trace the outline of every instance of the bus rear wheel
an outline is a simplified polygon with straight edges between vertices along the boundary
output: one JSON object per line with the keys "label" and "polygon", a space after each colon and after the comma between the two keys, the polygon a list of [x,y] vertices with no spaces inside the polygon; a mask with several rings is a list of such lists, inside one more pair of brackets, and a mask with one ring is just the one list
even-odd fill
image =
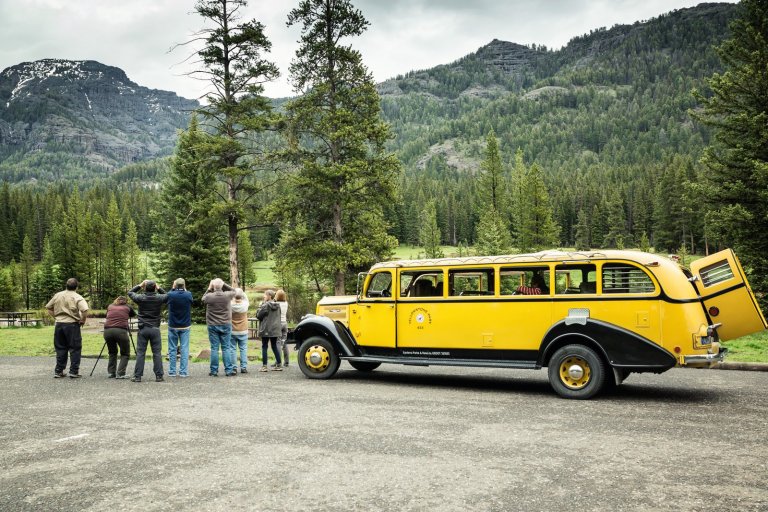
{"label": "bus rear wheel", "polygon": [[591,398],[601,391],[605,382],[605,366],[601,358],[591,348],[581,345],[567,345],[557,350],[549,361],[548,372],[549,381],[556,393],[565,398],[580,399],[587,399]]}
{"label": "bus rear wheel", "polygon": [[297,356],[299,367],[306,377],[313,379],[330,379],[337,371],[340,364],[340,359],[333,345],[325,338],[318,336],[307,338],[300,346]]}

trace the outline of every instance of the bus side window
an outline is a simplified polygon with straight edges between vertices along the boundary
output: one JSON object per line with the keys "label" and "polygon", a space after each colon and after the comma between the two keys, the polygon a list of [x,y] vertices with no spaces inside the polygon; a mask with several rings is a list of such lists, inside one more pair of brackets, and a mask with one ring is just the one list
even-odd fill
{"label": "bus side window", "polygon": [[566,265],[557,265],[556,272],[555,293],[559,295],[568,294],[592,294],[596,293],[596,267],[592,264],[570,264]]}

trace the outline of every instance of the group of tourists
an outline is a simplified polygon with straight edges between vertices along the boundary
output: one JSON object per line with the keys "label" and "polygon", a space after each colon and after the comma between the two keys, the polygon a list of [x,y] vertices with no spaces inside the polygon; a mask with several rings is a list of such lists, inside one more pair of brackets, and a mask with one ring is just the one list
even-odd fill
{"label": "group of tourists", "polygon": [[[108,378],[125,379],[130,352],[130,319],[137,316],[138,330],[134,371],[130,381],[142,382],[147,347],[151,347],[153,359],[153,372],[158,383],[164,381],[160,327],[163,307],[168,308],[168,376],[189,377],[189,351],[193,296],[186,288],[185,279],[179,278],[173,282],[171,290],[167,292],[154,281],[146,280],[130,289],[127,296],[138,306],[138,314],[124,296],[119,296],[108,306],[104,328],[104,338],[109,354],[107,370]],[[211,280],[201,300],[206,306],[206,321],[210,346],[210,367],[209,376],[216,377],[219,371],[219,349],[226,377],[238,374],[238,354],[240,373],[248,373],[248,319],[249,301],[243,289],[230,287],[219,278]],[[56,294],[46,305],[49,314],[55,318],[54,343],[56,354],[55,378],[66,377],[67,356],[69,356],[69,377],[78,379],[82,345],[80,327],[85,323],[89,307],[84,298],[77,293],[78,282],[74,277],[67,281],[65,290]],[[259,323],[258,334],[262,342],[262,372],[268,372],[268,351],[270,346],[276,358],[272,371],[281,371],[289,366],[288,348],[286,344],[288,303],[284,290],[267,290],[256,312]],[[180,359],[177,373],[177,353]]]}

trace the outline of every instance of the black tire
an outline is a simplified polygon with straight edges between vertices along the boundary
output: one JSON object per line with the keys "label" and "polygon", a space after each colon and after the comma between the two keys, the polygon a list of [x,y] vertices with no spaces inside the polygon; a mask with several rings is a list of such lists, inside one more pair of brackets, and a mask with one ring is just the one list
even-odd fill
{"label": "black tire", "polygon": [[548,367],[548,374],[550,383],[555,392],[562,397],[576,399],[590,399],[603,389],[606,379],[606,372],[605,365],[600,357],[591,348],[581,345],[567,345],[557,350],[551,358]]}
{"label": "black tire", "polygon": [[300,345],[297,358],[299,367],[306,377],[313,379],[330,379],[337,371],[340,364],[340,359],[332,343],[320,336],[315,336],[307,339]]}
{"label": "black tire", "polygon": [[363,372],[370,372],[378,368],[382,364],[379,362],[369,362],[353,361],[349,361],[350,365],[357,370]]}

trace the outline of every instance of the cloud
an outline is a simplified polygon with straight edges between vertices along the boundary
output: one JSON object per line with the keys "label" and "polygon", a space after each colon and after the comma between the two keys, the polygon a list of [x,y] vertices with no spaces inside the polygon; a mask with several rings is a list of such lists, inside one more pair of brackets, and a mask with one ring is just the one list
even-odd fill
{"label": "cloud", "polygon": [[[364,35],[352,42],[376,80],[380,81],[416,69],[424,69],[456,60],[497,38],[522,44],[543,44],[551,48],[559,48],[573,38],[594,29],[648,19],[674,9],[696,5],[698,0],[514,0],[510,1],[474,0],[360,0],[352,3],[368,18],[370,26]],[[170,47],[189,40],[203,25],[203,20],[193,12],[194,0],[0,0],[0,69],[23,62],[44,58],[91,59],[122,68],[132,80],[143,86],[174,91],[186,97],[194,98],[203,95],[206,85],[184,75],[192,69],[184,60],[189,56],[191,47],[178,48],[169,54]],[[286,27],[287,13],[299,3],[252,1],[243,12],[244,19],[254,18],[262,22],[274,48],[269,58],[277,63],[283,76],[265,89],[272,97],[292,95],[292,90],[287,75],[289,65],[298,46],[299,27]]]}

